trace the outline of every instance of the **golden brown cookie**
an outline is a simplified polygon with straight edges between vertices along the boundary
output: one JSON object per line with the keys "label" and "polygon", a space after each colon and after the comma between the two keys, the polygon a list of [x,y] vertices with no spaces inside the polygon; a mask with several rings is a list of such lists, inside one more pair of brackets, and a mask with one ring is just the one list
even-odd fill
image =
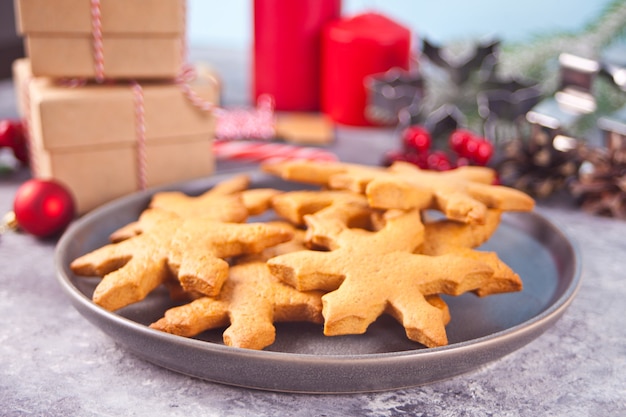
{"label": "golden brown cookie", "polygon": [[481,223],[485,221],[486,212],[489,207],[505,210],[530,211],[534,206],[534,200],[525,193],[508,187],[493,185],[495,173],[492,169],[485,167],[468,166],[446,171],[436,171],[422,170],[412,164],[401,162],[395,163],[387,169],[337,162],[320,162],[316,161],[300,162],[295,161],[264,165],[262,169],[284,179],[322,185],[335,189],[345,189],[366,194],[371,207],[381,209],[439,209],[449,218],[469,223]]}
{"label": "golden brown cookie", "polygon": [[411,253],[423,242],[423,227],[419,211],[413,210],[408,212],[389,211],[384,228],[377,232],[357,231],[344,227],[340,233],[330,238],[335,240],[334,249],[328,252],[316,251],[300,251],[274,257],[268,261],[269,270],[282,280],[302,291],[319,289],[330,292],[323,296],[324,334],[329,335],[354,334],[364,333],[369,325],[385,312],[400,320],[409,338],[430,347],[444,345],[448,342],[445,330],[446,319],[445,314],[426,300],[427,295],[449,294],[456,295],[480,288],[493,275],[493,270],[485,263],[454,255],[430,256]]}
{"label": "golden brown cookie", "polygon": [[323,211],[329,217],[342,215],[344,207],[351,206],[362,207],[370,210],[366,198],[362,195],[348,191],[338,190],[303,190],[286,192],[277,195],[272,198],[271,204],[276,214],[294,224],[300,226],[305,224],[304,219],[305,215],[316,213]]}
{"label": "golden brown cookie", "polygon": [[109,310],[115,310],[142,299],[155,288],[173,276],[178,279],[185,291],[195,291],[207,295],[215,295],[219,292],[228,274],[228,264],[224,259],[236,255],[259,252],[266,248],[291,239],[293,232],[283,226],[258,223],[241,224],[220,222],[199,217],[184,219],[175,214],[155,209],[148,209],[142,213],[138,223],[150,223],[150,228],[143,233],[117,243],[106,245],[74,260],[69,267],[78,275],[104,277],[93,294],[94,302]]}
{"label": "golden brown cookie", "polygon": [[443,218],[424,220],[425,235],[424,241],[417,252],[434,256],[450,252],[459,248],[476,248],[489,240],[492,236],[499,226],[501,221],[502,211],[497,209],[489,209],[486,213],[484,223],[480,224],[474,223],[465,223]]}
{"label": "golden brown cookie", "polygon": [[350,187],[341,187],[359,193],[363,193],[366,185],[370,181],[377,175],[385,172],[384,168],[364,166],[364,165],[329,161],[292,160],[272,163],[270,162],[262,164],[261,169],[266,172],[279,177],[285,180],[324,186],[329,186],[333,178],[338,175],[349,174],[362,180]]}
{"label": "golden brown cookie", "polygon": [[443,212],[448,218],[469,223],[483,223],[488,208],[494,208],[504,211],[531,211],[534,207],[534,200],[526,194],[518,190],[504,186],[494,185],[495,173],[492,169],[485,167],[467,166],[447,171],[434,171],[422,170],[412,164],[401,162],[393,164],[388,170],[395,176],[414,188],[407,188],[403,185],[398,185],[387,178],[369,183],[366,192],[372,206],[385,209],[392,208],[411,208],[416,207],[409,202],[416,200],[421,202],[424,192],[424,188],[428,189],[432,198],[429,206],[417,208],[434,208]]}
{"label": "golden brown cookie", "polygon": [[499,225],[501,217],[501,210],[491,209],[487,212],[485,224],[472,224],[462,223],[447,219],[425,222],[424,227],[424,242],[416,252],[432,256],[437,256],[447,254],[453,254],[463,257],[483,262],[491,267],[494,271],[492,279],[473,292],[480,296],[484,296],[499,293],[520,291],[522,287],[522,279],[493,252],[478,251],[473,249],[488,241]]}
{"label": "golden brown cookie", "polygon": [[282,193],[282,191],[271,188],[253,188],[241,192],[240,194],[249,216],[253,216],[261,214],[268,210],[271,206],[272,199],[276,196]]}
{"label": "golden brown cookie", "polygon": [[[277,215],[298,226],[302,226],[306,224],[305,218],[311,214],[316,214],[316,218],[326,218],[337,219],[340,223],[352,228],[370,229],[372,225],[372,211],[363,195],[344,190],[324,190],[316,191],[304,190],[288,192],[275,196],[272,200],[272,206]],[[326,236],[330,231],[321,229],[330,223],[323,222],[317,229],[308,228],[306,238],[307,245],[311,247],[327,247]]]}
{"label": "golden brown cookie", "polygon": [[[191,196],[178,191],[170,191],[158,192],[153,195],[149,204],[149,208],[155,208],[174,213],[182,217],[201,216],[219,221],[230,222],[244,222],[247,218],[249,213],[241,193],[248,188],[250,181],[248,176],[243,174],[234,176],[217,184],[212,188],[199,196]],[[141,233],[143,228],[150,225],[133,222],[113,232],[110,236],[111,242],[118,242]]]}
{"label": "golden brown cookie", "polygon": [[251,349],[262,349],[272,344],[275,339],[275,322],[304,321],[319,323],[323,321],[321,313],[321,292],[315,291],[301,292],[281,282],[269,272],[265,260],[275,255],[303,249],[301,237],[284,244],[278,245],[260,255],[240,257],[236,264],[230,268],[228,279],[219,295],[212,297],[203,297],[181,306],[166,310],[164,317],[154,323],[149,327],[170,333],[189,337],[210,329],[228,326],[222,335],[225,345]]}

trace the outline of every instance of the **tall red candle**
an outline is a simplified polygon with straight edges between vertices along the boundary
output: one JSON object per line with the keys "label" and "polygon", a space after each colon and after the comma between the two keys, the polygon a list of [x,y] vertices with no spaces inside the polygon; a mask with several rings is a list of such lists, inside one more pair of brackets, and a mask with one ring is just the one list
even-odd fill
{"label": "tall red candle", "polygon": [[341,0],[254,0],[254,54],[253,95],[256,100],[260,94],[269,94],[273,96],[276,110],[293,111],[315,111],[320,109],[320,83],[319,79],[321,31],[325,24],[340,17],[341,9]]}
{"label": "tall red candle", "polygon": [[367,98],[364,82],[365,77],[377,73],[382,73],[394,67],[409,69],[411,38],[410,30],[382,15],[374,13],[366,13],[347,19],[338,20],[327,24],[322,35],[321,103],[322,111],[336,122],[349,125],[364,126],[373,125],[365,116],[365,109]]}

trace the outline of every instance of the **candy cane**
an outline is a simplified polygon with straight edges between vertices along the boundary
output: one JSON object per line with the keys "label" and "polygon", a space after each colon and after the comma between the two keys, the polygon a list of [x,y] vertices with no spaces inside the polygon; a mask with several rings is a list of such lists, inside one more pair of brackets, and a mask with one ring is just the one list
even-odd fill
{"label": "candy cane", "polygon": [[215,141],[213,147],[216,158],[224,160],[246,161],[253,162],[277,162],[291,160],[307,160],[334,161],[338,160],[337,156],[333,153],[323,149],[312,147],[303,147],[292,145],[276,143],[241,141]]}

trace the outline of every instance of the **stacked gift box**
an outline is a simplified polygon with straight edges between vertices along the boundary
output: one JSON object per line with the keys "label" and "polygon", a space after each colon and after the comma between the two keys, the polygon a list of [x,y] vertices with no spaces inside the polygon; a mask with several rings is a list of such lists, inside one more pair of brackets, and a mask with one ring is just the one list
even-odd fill
{"label": "stacked gift box", "polygon": [[79,213],[83,213],[111,200],[145,188],[210,175],[214,169],[212,145],[215,129],[215,117],[211,110],[219,101],[219,81],[213,72],[204,68],[185,69],[185,0],[146,0],[142,1],[112,0],[16,0],[16,17],[18,29],[24,37],[27,58],[16,61],[13,68],[20,113],[28,126],[32,175],[37,178],[53,178],[65,184],[74,195]]}

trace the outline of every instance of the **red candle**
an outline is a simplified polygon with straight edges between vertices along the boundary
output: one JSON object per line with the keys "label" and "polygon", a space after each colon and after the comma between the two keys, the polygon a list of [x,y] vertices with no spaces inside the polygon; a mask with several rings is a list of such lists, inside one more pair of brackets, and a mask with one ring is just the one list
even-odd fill
{"label": "red candle", "polygon": [[348,19],[340,20],[327,24],[322,34],[321,101],[322,111],[336,122],[349,125],[368,126],[374,124],[365,117],[365,110],[367,98],[364,83],[365,76],[385,72],[393,67],[397,67],[408,70],[410,57],[411,37],[410,30],[384,16],[374,13],[366,13]]}
{"label": "red candle", "polygon": [[254,56],[253,93],[255,100],[262,94],[269,94],[273,96],[276,110],[293,111],[317,111],[320,107],[320,83],[319,79],[321,30],[325,24],[340,17],[341,7],[341,0],[254,0]]}

